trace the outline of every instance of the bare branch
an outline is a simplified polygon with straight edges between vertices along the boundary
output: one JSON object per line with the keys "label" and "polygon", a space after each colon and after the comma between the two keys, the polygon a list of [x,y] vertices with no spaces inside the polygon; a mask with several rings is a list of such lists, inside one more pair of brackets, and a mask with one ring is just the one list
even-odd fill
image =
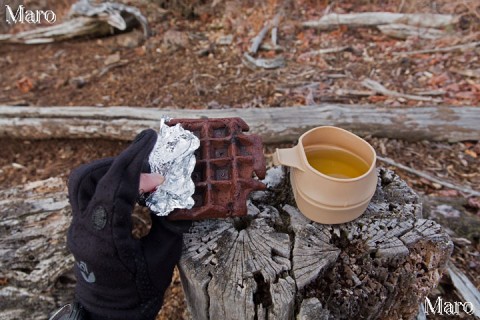
{"label": "bare branch", "polygon": [[388,164],[399,168],[407,172],[411,173],[428,180],[441,185],[448,188],[460,191],[470,196],[480,196],[480,192],[479,192],[467,187],[458,186],[447,181],[441,180],[426,173],[409,167],[395,161],[389,158],[385,158],[377,155],[377,159],[383,162]]}
{"label": "bare branch", "polygon": [[397,55],[404,55],[423,54],[430,53],[447,52],[459,50],[463,50],[475,48],[479,46],[480,46],[480,41],[476,41],[478,42],[474,42],[458,45],[446,47],[421,50],[404,52],[395,52],[392,54]]}
{"label": "bare branch", "polygon": [[377,92],[387,96],[399,97],[408,99],[413,100],[425,101],[434,102],[442,102],[442,100],[424,96],[407,94],[402,93],[385,88],[383,85],[376,81],[367,78],[361,82],[362,85],[369,89]]}

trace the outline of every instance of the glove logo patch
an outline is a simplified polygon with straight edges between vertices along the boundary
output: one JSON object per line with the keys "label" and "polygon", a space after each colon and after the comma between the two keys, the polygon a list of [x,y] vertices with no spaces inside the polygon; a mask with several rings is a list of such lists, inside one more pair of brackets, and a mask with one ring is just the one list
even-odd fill
{"label": "glove logo patch", "polygon": [[105,226],[107,221],[107,213],[105,209],[101,206],[97,206],[93,211],[92,218],[92,222],[94,229],[98,231],[102,230]]}
{"label": "glove logo patch", "polygon": [[95,276],[93,272],[88,273],[88,267],[86,263],[82,261],[76,263],[81,272],[82,276],[86,282],[90,283],[94,283],[96,280]]}

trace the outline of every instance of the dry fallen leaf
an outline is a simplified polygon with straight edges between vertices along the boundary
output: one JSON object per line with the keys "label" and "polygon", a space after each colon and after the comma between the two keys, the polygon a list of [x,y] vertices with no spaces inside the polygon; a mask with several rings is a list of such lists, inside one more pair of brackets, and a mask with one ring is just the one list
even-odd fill
{"label": "dry fallen leaf", "polygon": [[30,92],[33,88],[34,87],[33,82],[30,78],[26,77],[23,77],[23,78],[17,81],[16,84],[22,93],[26,93]]}
{"label": "dry fallen leaf", "polygon": [[118,52],[115,53],[110,55],[109,55],[105,58],[104,63],[106,65],[110,65],[119,62],[121,59],[120,53]]}
{"label": "dry fallen leaf", "polygon": [[372,96],[368,97],[368,99],[369,101],[374,103],[379,102],[385,101],[385,100],[389,98],[385,96],[375,95],[376,96]]}
{"label": "dry fallen leaf", "polygon": [[476,98],[476,94],[474,92],[468,91],[460,91],[462,92],[457,92],[454,97],[458,99],[471,100]]}
{"label": "dry fallen leaf", "polygon": [[446,72],[439,75],[434,75],[431,79],[430,77],[429,83],[432,85],[436,86],[444,84],[444,83],[450,79],[447,73]]}
{"label": "dry fallen leaf", "polygon": [[470,206],[474,208],[480,209],[480,198],[478,197],[472,197],[468,199],[468,203],[469,205]]}
{"label": "dry fallen leaf", "polygon": [[436,190],[437,188],[437,190],[442,188],[442,185],[438,183],[434,183],[436,182],[432,183],[432,185]]}
{"label": "dry fallen leaf", "polygon": [[470,156],[474,158],[477,158],[478,155],[477,154],[475,151],[468,149],[464,151],[466,152],[465,153]]}

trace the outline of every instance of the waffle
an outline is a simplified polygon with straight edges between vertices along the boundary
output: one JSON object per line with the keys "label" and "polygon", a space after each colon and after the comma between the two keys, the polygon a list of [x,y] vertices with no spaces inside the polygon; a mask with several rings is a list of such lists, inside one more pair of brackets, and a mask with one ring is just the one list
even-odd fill
{"label": "waffle", "polygon": [[195,203],[192,209],[176,209],[168,217],[172,220],[195,220],[213,218],[222,218],[247,215],[246,201],[251,191],[265,189],[265,185],[253,177],[254,172],[258,178],[263,179],[266,173],[266,167],[261,138],[256,135],[247,135],[243,132],[250,130],[248,126],[241,118],[219,118],[215,119],[176,119],[169,121],[167,125],[174,125],[178,123],[184,128],[190,131],[200,139],[200,147],[195,151],[196,163],[192,176],[195,187],[195,192],[193,196]]}

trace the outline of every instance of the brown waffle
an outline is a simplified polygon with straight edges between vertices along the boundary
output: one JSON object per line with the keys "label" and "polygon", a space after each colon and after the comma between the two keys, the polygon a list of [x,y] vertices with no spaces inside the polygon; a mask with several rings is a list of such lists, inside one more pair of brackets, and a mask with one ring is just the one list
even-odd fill
{"label": "brown waffle", "polygon": [[246,202],[250,192],[265,189],[265,185],[259,181],[253,178],[253,171],[260,180],[265,177],[266,167],[261,138],[256,135],[247,135],[243,133],[249,130],[248,126],[241,118],[220,118],[216,119],[176,119],[169,121],[168,125],[174,125],[178,123],[184,128],[194,133],[200,140],[200,146],[195,153],[196,163],[192,176],[195,187],[195,192],[193,196],[195,203],[193,209],[177,209],[168,216],[170,220],[194,220],[212,218],[223,218],[235,216],[243,216],[247,214]]}

